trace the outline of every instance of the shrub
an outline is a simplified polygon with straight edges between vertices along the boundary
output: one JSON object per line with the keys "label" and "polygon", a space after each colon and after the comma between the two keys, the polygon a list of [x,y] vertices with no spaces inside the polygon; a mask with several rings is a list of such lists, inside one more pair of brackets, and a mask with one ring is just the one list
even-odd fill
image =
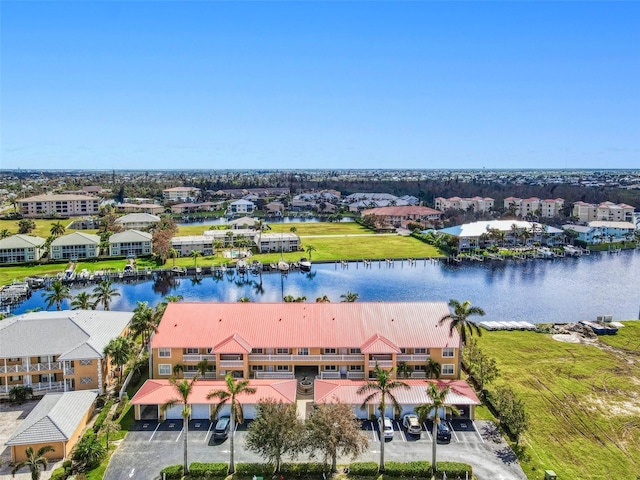
{"label": "shrub", "polygon": [[129,398],[126,392],[120,400],[117,406],[113,416],[113,420],[116,421],[121,415],[123,411],[127,406],[129,402]]}
{"label": "shrub", "polygon": [[273,474],[274,470],[273,466],[268,464],[246,463],[238,463],[235,467],[236,473],[240,476],[251,476],[255,475],[258,476],[269,477]]}
{"label": "shrub", "polygon": [[200,479],[223,478],[227,477],[228,467],[227,463],[208,463],[192,462],[189,467],[189,478],[196,480]]}
{"label": "shrub", "polygon": [[287,475],[295,477],[302,477],[308,475],[320,475],[328,470],[325,464],[319,463],[282,463],[280,469],[280,474]]}
{"label": "shrub", "polygon": [[442,473],[445,472],[448,478],[455,478],[458,476],[465,478],[466,473],[469,472],[469,479],[472,475],[472,466],[464,463],[456,462],[437,462],[438,473],[437,474],[437,478],[442,478]]}
{"label": "shrub", "polygon": [[180,480],[183,476],[183,465],[173,465],[163,468],[160,472],[161,479],[163,474],[167,475],[165,476],[166,480]]}
{"label": "shrub", "polygon": [[101,429],[104,422],[113,404],[113,399],[109,399],[104,405],[95,422],[93,427],[93,431],[97,433]]}
{"label": "shrub", "polygon": [[378,471],[378,464],[374,462],[354,462],[349,465],[349,474],[355,476],[368,476],[377,475]]}
{"label": "shrub", "polygon": [[64,468],[62,467],[61,467],[54,470],[51,475],[50,480],[64,480],[67,478],[68,474]]}
{"label": "shrub", "polygon": [[431,463],[427,461],[418,461],[414,462],[386,462],[385,467],[385,475],[396,477],[421,478],[428,477],[431,473]]}

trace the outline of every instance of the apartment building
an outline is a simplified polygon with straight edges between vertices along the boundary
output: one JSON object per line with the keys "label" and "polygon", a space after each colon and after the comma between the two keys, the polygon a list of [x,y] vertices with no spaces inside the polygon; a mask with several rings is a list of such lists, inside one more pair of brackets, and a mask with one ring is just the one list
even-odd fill
{"label": "apartment building", "polygon": [[7,318],[0,323],[0,398],[7,396],[10,389],[17,385],[27,385],[32,387],[36,395],[51,392],[82,390],[93,390],[103,394],[105,384],[113,368],[108,358],[102,352],[111,339],[125,335],[132,317],[133,312],[91,311],[75,310],[76,311],[35,312]]}
{"label": "apartment building", "polygon": [[172,187],[174,188],[163,189],[163,198],[168,202],[183,202],[194,201],[198,197],[200,193],[200,189],[193,187]]}
{"label": "apartment building", "polygon": [[114,234],[109,237],[109,252],[110,256],[125,256],[130,257],[147,256],[152,254],[152,234],[135,230],[126,230],[126,231]]}
{"label": "apartment building", "polygon": [[564,207],[564,200],[560,198],[542,200],[536,197],[533,197],[525,199],[514,197],[508,197],[504,199],[504,206],[505,210],[513,209],[515,215],[520,216],[534,215],[546,218],[551,218],[562,215],[562,210]]}
{"label": "apartment building", "polygon": [[267,233],[255,234],[254,232],[254,242],[258,247],[259,253],[278,252],[294,252],[300,250],[301,244],[299,236],[293,233]]}
{"label": "apartment building", "polygon": [[466,210],[473,208],[475,212],[487,212],[493,209],[494,205],[494,199],[489,197],[484,197],[477,196],[469,198],[463,198],[455,196],[449,198],[439,197],[435,198],[435,208],[440,211],[445,211],[451,209]]}
{"label": "apartment building", "polygon": [[445,302],[384,303],[186,303],[170,303],[150,344],[150,376],[155,379],[169,379],[177,370],[179,376],[192,377],[198,372],[198,363],[206,359],[210,366],[209,379],[221,379],[228,371],[237,377],[262,379],[291,378],[300,373],[325,379],[371,379],[375,366],[391,370],[402,362],[411,368],[413,378],[425,378],[425,364],[430,358],[441,364],[443,379],[459,379],[459,353],[460,339],[457,331],[450,332],[447,324],[438,325],[440,319],[450,312]]}
{"label": "apartment building", "polygon": [[19,211],[25,217],[31,217],[31,218],[57,216],[65,217],[97,215],[99,212],[99,198],[87,195],[61,194],[53,194],[51,195],[39,195],[23,199],[18,201]]}
{"label": "apartment building", "polygon": [[392,206],[367,209],[362,211],[362,216],[372,215],[377,218],[381,219],[383,223],[397,227],[406,228],[409,223],[416,223],[427,224],[434,221],[439,221],[442,217],[442,212],[428,207],[408,205],[410,206]]}
{"label": "apartment building", "polygon": [[634,218],[634,207],[626,204],[616,204],[607,201],[597,205],[580,201],[573,203],[572,216],[577,218],[579,222],[585,224],[592,221],[604,221],[627,222],[633,222]]}
{"label": "apartment building", "polygon": [[81,232],[75,232],[68,235],[61,236],[52,241],[50,248],[50,259],[57,260],[65,259],[74,261],[79,259],[96,258],[100,255],[100,236]]}
{"label": "apartment building", "polygon": [[45,239],[31,235],[15,234],[0,240],[0,264],[26,263],[38,261],[41,257],[44,251]]}
{"label": "apartment building", "polygon": [[126,230],[135,229],[140,230],[147,229],[157,224],[161,220],[158,216],[146,213],[131,213],[115,219],[115,224]]}

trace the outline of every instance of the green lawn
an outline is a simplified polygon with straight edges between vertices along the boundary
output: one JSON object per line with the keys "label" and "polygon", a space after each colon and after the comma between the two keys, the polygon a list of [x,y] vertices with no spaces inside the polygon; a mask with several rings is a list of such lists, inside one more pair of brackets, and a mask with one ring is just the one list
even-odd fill
{"label": "green lawn", "polygon": [[[51,235],[50,231],[53,224],[59,221],[66,229],[72,222],[72,220],[67,218],[62,218],[58,219],[33,219],[36,226],[34,230],[29,235],[38,236],[45,239]],[[18,220],[0,220],[0,231],[6,229],[11,233],[14,234],[18,233]],[[95,230],[82,230],[86,233],[95,233]],[[76,230],[70,230],[65,233],[72,233]]]}
{"label": "green lawn", "polygon": [[[508,383],[524,401],[531,425],[522,440],[530,459],[522,464],[529,479],[539,479],[545,469],[554,470],[561,479],[636,479],[640,468],[640,364],[628,362],[629,352],[614,352],[587,345],[564,343],[553,340],[550,335],[527,332],[485,332],[478,342],[484,352],[496,358],[501,372],[501,382]],[[619,337],[607,337],[603,340],[609,344],[618,343],[634,349],[636,360],[638,355],[637,340],[640,336],[640,322],[627,322]]]}

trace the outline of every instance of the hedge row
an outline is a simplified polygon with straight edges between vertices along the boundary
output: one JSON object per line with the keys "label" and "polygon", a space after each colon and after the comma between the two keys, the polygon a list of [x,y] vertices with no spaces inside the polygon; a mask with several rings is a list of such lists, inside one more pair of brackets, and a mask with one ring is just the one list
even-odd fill
{"label": "hedge row", "polygon": [[183,465],[173,465],[163,468],[160,472],[160,478],[164,478],[167,480],[178,480],[182,479],[183,475]]}
{"label": "hedge row", "polygon": [[115,400],[111,399],[106,402],[96,420],[93,427],[93,432],[98,433],[104,423],[109,412]]}
{"label": "hedge row", "polygon": [[189,478],[200,480],[203,480],[217,478],[226,478],[228,471],[228,465],[225,463],[204,463],[194,462],[189,465]]}
{"label": "hedge row", "polygon": [[431,475],[431,463],[427,461],[403,462],[396,462],[390,461],[385,463],[385,475],[396,477],[406,477],[410,478],[421,477],[427,477]]}
{"label": "hedge row", "polygon": [[349,465],[349,474],[356,476],[372,476],[378,474],[378,464],[374,462],[356,462]]}

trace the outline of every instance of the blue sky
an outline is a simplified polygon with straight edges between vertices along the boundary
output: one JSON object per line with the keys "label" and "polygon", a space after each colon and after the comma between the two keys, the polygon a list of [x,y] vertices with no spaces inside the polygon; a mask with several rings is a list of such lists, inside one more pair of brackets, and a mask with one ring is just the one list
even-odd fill
{"label": "blue sky", "polygon": [[640,3],[636,2],[175,2],[167,1],[39,2],[0,1],[0,168],[127,168],[150,169],[239,168],[640,168]]}

